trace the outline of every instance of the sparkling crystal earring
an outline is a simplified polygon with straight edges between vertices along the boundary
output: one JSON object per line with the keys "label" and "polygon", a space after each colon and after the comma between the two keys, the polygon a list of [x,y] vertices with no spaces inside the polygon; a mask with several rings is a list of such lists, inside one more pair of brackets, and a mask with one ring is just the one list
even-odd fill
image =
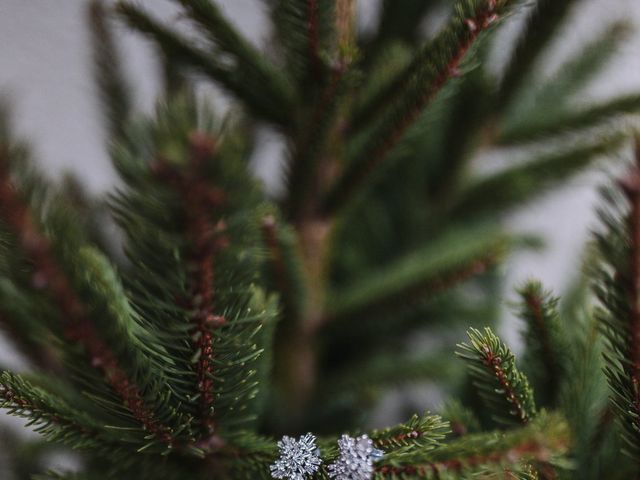
{"label": "sparkling crystal earring", "polygon": [[337,480],[370,480],[374,472],[374,462],[380,459],[384,456],[384,452],[374,447],[372,440],[366,435],[354,438],[347,435],[342,435],[341,439],[337,440],[340,451],[340,456],[336,461],[328,466],[328,473],[330,478]]}
{"label": "sparkling crystal earring", "polygon": [[276,479],[299,480],[306,480],[307,476],[311,476],[318,470],[321,463],[320,452],[315,443],[316,438],[312,433],[308,433],[296,439],[288,436],[283,436],[281,440],[277,443],[279,450],[280,456],[270,467],[272,477]]}

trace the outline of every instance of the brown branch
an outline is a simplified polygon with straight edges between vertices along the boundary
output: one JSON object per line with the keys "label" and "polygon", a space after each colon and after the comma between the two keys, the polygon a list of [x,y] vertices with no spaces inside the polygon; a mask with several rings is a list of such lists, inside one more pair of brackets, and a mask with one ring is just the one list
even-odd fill
{"label": "brown branch", "polygon": [[193,133],[190,138],[191,153],[191,162],[186,172],[180,172],[164,161],[160,160],[154,166],[154,174],[164,180],[177,192],[180,197],[185,217],[187,237],[190,243],[189,260],[190,279],[188,303],[193,313],[190,319],[195,328],[192,337],[192,345],[194,349],[195,366],[201,424],[207,435],[213,435],[216,429],[214,418],[213,366],[214,360],[213,337],[212,331],[225,323],[225,318],[216,313],[215,292],[215,254],[228,246],[228,238],[225,234],[226,226],[222,220],[213,221],[212,213],[224,203],[224,193],[207,182],[203,171],[206,161],[211,160],[215,154],[216,143],[214,139],[202,133]]}
{"label": "brown branch", "polygon": [[20,246],[33,262],[36,270],[32,277],[32,283],[35,288],[44,290],[60,311],[65,337],[83,347],[93,366],[102,372],[107,382],[118,395],[137,421],[143,425],[145,429],[169,446],[173,446],[173,439],[168,428],[158,421],[151,410],[146,406],[140,391],[121,367],[114,353],[103,341],[99,332],[89,317],[87,309],[78,297],[62,268],[57,263],[50,241],[40,231],[34,220],[30,211],[11,181],[6,158],[0,158],[0,211],[5,222],[17,237]]}

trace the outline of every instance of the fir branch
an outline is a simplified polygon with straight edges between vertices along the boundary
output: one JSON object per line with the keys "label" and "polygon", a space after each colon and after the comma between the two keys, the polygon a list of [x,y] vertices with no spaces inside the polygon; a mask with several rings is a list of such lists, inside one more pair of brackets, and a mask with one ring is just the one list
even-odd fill
{"label": "fir branch", "polygon": [[560,67],[550,84],[545,86],[548,93],[545,97],[557,100],[571,98],[575,93],[588,86],[598,73],[603,71],[628,40],[633,31],[633,27],[626,18],[613,23],[605,28],[599,35],[584,44],[578,52]]}
{"label": "fir branch", "polygon": [[301,138],[295,142],[293,156],[289,164],[287,179],[288,187],[287,203],[286,207],[289,212],[290,218],[297,223],[316,213],[318,197],[323,193],[335,167],[335,159],[326,157],[336,156],[331,152],[327,152],[325,148],[335,130],[340,103],[352,82],[352,74],[346,71],[346,66],[341,65],[333,69],[327,84],[320,92],[317,99],[312,106],[312,112],[306,125],[300,129]]}
{"label": "fir branch", "polygon": [[[452,288],[474,276],[479,275],[497,263],[509,248],[511,240],[500,233],[473,229],[469,231],[455,231],[444,235],[421,250],[409,254],[397,260],[390,265],[368,273],[365,277],[351,285],[341,287],[332,293],[327,300],[328,318],[335,320],[356,315],[379,315],[400,304],[405,304],[409,301],[424,298]],[[457,242],[451,242],[454,236]]]}
{"label": "fir branch", "polygon": [[178,171],[165,162],[159,161],[153,167],[156,175],[165,180],[177,191],[186,219],[187,237],[190,243],[190,269],[191,273],[188,304],[192,313],[191,321],[195,326],[192,334],[193,344],[193,360],[195,364],[197,387],[200,405],[200,421],[206,433],[211,436],[216,430],[214,419],[214,359],[213,330],[222,326],[226,321],[223,315],[218,314],[215,299],[215,254],[228,245],[229,240],[225,233],[225,224],[221,220],[214,224],[211,217],[224,201],[224,192],[206,182],[202,169],[206,163],[214,160],[216,144],[215,139],[204,134],[194,133],[190,139],[190,163],[185,172]]}
{"label": "fir branch", "polygon": [[479,432],[481,430],[480,421],[472,411],[464,406],[458,401],[456,399],[447,401],[441,412],[443,418],[451,424],[451,436],[454,438],[458,438],[470,434]]}
{"label": "fir branch", "polygon": [[415,415],[407,422],[396,426],[380,430],[375,430],[369,433],[370,438],[372,439],[377,447],[382,449],[390,455],[386,458],[393,458],[410,452],[414,449],[424,453],[439,447],[450,430],[449,424],[437,415],[432,415],[427,412],[423,416]]}
{"label": "fir branch", "polygon": [[262,225],[263,238],[269,254],[271,272],[280,297],[280,301],[283,307],[285,319],[296,319],[303,312],[307,301],[308,289],[307,281],[302,272],[302,260],[297,238],[294,231],[286,226],[279,224],[274,215],[269,215],[263,218]]}
{"label": "fir branch", "polygon": [[339,399],[346,395],[374,397],[377,392],[381,393],[392,387],[410,384],[421,384],[427,381],[440,383],[445,381],[455,383],[456,378],[462,378],[463,369],[456,365],[451,364],[446,358],[446,353],[441,351],[432,352],[421,355],[398,355],[396,351],[378,352],[374,358],[367,358],[363,361],[353,362],[323,380],[318,389],[320,393],[318,403],[328,403],[332,400]]}
{"label": "fir branch", "polygon": [[636,461],[640,459],[640,277],[640,142],[636,142],[636,162],[627,176],[619,182],[624,199],[616,198],[615,192],[611,192],[609,196],[611,211],[601,211],[601,220],[608,230],[596,236],[602,261],[595,290],[603,308],[597,314],[605,337],[608,343],[605,358],[606,364],[605,371],[612,394],[611,401],[623,428],[622,436],[629,449],[629,453]]}
{"label": "fir branch", "polygon": [[[116,216],[126,235],[126,252],[131,262],[125,278],[135,308],[157,334],[159,344],[167,353],[160,361],[167,373],[167,380],[180,403],[180,409],[201,424],[203,396],[199,385],[197,367],[209,364],[210,370],[206,376],[215,409],[215,434],[200,437],[203,450],[217,449],[219,441],[230,433],[255,423],[269,389],[269,382],[259,383],[264,380],[271,342],[276,309],[273,299],[256,286],[261,279],[263,252],[260,239],[261,194],[254,179],[249,175],[232,127],[229,123],[223,136],[210,110],[198,108],[193,96],[181,95],[158,107],[156,118],[129,129],[130,138],[114,151],[114,162],[128,185],[112,200]],[[209,343],[209,336],[197,332],[199,325],[211,334],[212,350],[199,348],[198,342],[202,339]],[[202,315],[202,300],[207,300],[206,315]],[[204,265],[198,253],[207,253]],[[198,249],[200,240],[206,248]]]}
{"label": "fir branch", "polygon": [[33,320],[35,312],[29,308],[32,304],[33,298],[25,298],[12,283],[3,278],[0,282],[0,322],[0,329],[30,364],[38,370],[59,374],[64,370],[60,359],[48,341],[50,335],[40,323]]}
{"label": "fir branch", "polygon": [[[489,1],[476,2],[477,11],[470,10],[469,4],[458,2],[454,9],[455,13],[448,26],[444,28],[433,42],[426,43],[407,65],[402,68],[383,84],[379,88],[378,92],[368,98],[366,103],[357,104],[351,115],[346,130],[350,133],[358,132],[370,122],[382,115],[393,103],[401,101],[407,89],[412,88],[418,74],[426,75],[423,71],[425,62],[437,64],[441,71],[430,72],[434,78],[431,90],[435,92],[440,89],[445,82],[461,74],[459,68],[465,55],[481,30],[488,28],[497,20],[497,14],[487,12],[496,8],[495,2]],[[451,43],[458,45],[459,50],[451,50],[445,53],[440,52],[443,47],[451,49]],[[433,98],[424,98],[422,102],[430,102]],[[470,30],[472,38],[467,38]],[[392,10],[400,10],[392,6]],[[426,89],[427,94],[431,91]],[[448,63],[444,63],[445,58]]]}
{"label": "fir branch", "polygon": [[110,138],[117,138],[122,136],[124,126],[131,112],[131,108],[130,88],[125,78],[115,37],[109,24],[110,9],[104,5],[103,0],[92,0],[89,5],[89,24],[91,28],[91,33],[93,48],[93,59],[94,77],[100,93],[108,133]]}
{"label": "fir branch", "polygon": [[[420,117],[426,107],[432,102],[436,95],[450,79],[460,75],[460,67],[464,58],[481,33],[494,24],[514,1],[508,0],[481,0],[472,2],[461,1],[457,4],[455,16],[434,42],[423,49],[409,66],[392,83],[388,90],[399,94],[400,98],[390,99],[388,94],[381,95],[383,105],[393,105],[367,136],[367,140],[351,154],[345,169],[327,196],[323,210],[328,215],[333,213],[346,204],[352,196],[366,181],[398,143],[403,139],[405,133]],[[365,118],[378,118],[379,116],[368,112]]]}
{"label": "fir branch", "polygon": [[584,130],[600,126],[603,123],[621,116],[640,113],[640,94],[630,94],[603,101],[598,102],[581,107],[574,111],[562,112],[556,116],[550,115],[548,110],[540,123],[530,122],[524,127],[499,136],[497,143],[501,145],[510,145],[525,141],[545,138],[551,135]]}
{"label": "fir branch", "polygon": [[286,77],[261,53],[254,48],[233,26],[224,16],[218,6],[212,0],[175,0],[183,6],[186,14],[206,36],[219,50],[219,54],[228,56],[237,62],[235,69],[238,75],[244,77],[245,83],[251,78],[256,79],[253,86],[261,89],[263,95],[272,97],[281,101],[280,108],[285,109],[291,102],[291,92]]}
{"label": "fir branch", "polygon": [[394,40],[401,39],[408,43],[415,43],[417,39],[420,24],[424,19],[427,12],[433,7],[435,2],[420,0],[383,0],[381,7],[380,20],[374,37],[369,43],[368,47],[364,52],[370,62],[384,47]]}
{"label": "fir branch", "polygon": [[50,241],[39,230],[28,207],[23,201],[11,181],[8,165],[9,159],[5,157],[7,152],[0,150],[0,205],[2,218],[18,239],[20,246],[37,267],[33,279],[34,286],[45,290],[51,300],[56,304],[62,315],[64,334],[72,342],[81,345],[84,349],[93,366],[102,372],[106,381],[119,396],[123,403],[141,425],[167,446],[173,446],[173,439],[168,428],[158,421],[152,411],[148,409],[138,388],[129,378],[120,365],[114,353],[103,341],[95,326],[89,317],[87,309],[73,289],[63,269],[58,265]]}
{"label": "fir branch", "polygon": [[582,273],[570,290],[563,297],[561,312],[566,337],[570,340],[566,350],[568,375],[563,386],[559,405],[567,420],[572,432],[572,458],[575,465],[575,477],[586,480],[598,480],[607,476],[611,465],[616,465],[618,479],[630,478],[635,467],[633,460],[621,452],[625,446],[620,434],[621,426],[616,422],[617,413],[609,400],[607,380],[604,371],[605,362],[603,352],[605,348],[605,338],[602,334],[599,316],[594,313],[590,295],[594,275],[598,276],[597,272],[599,259],[596,255],[597,251],[592,249],[586,259]]}
{"label": "fir branch", "polygon": [[483,333],[473,328],[467,331],[471,344],[459,344],[456,354],[467,361],[470,373],[475,380],[474,384],[478,390],[486,405],[491,411],[496,422],[509,426],[527,424],[537,414],[532,390],[526,377],[515,366],[515,357],[508,347],[487,327]]}
{"label": "fir branch", "polygon": [[566,348],[560,336],[560,327],[557,307],[559,299],[552,296],[550,292],[544,290],[539,282],[530,281],[518,290],[521,300],[519,307],[519,317],[525,321],[525,329],[524,336],[527,348],[524,361],[535,389],[539,396],[538,401],[543,405],[553,405],[557,399],[566,368]]}
{"label": "fir branch", "polygon": [[477,218],[478,216],[506,212],[535,196],[543,193],[560,181],[564,180],[619,147],[626,138],[623,132],[614,132],[602,136],[592,143],[537,157],[520,165],[509,167],[487,177],[472,182],[461,191],[454,205],[450,206],[452,215],[459,218]]}
{"label": "fir branch", "polygon": [[201,72],[224,87],[242,101],[253,114],[281,127],[285,127],[289,124],[292,99],[283,91],[269,89],[270,83],[264,83],[264,79],[251,74],[245,76],[237,62],[230,66],[206,51],[193,45],[188,39],[157,21],[143,10],[129,3],[121,2],[117,4],[117,11],[132,27],[154,40],[162,50],[167,59],[192,68]]}
{"label": "fir branch", "polygon": [[[476,68],[465,76],[457,86],[454,82],[450,82],[451,94],[443,90],[440,100],[443,106],[434,105],[431,110],[432,115],[427,114],[420,122],[428,126],[434,121],[444,126],[438,150],[434,156],[439,159],[433,172],[427,180],[427,189],[429,201],[437,208],[446,208],[459,194],[468,171],[473,169],[470,165],[476,148],[482,143],[487,141],[482,136],[491,136],[492,125],[489,116],[493,94],[493,87],[488,80],[487,72],[482,68]],[[407,154],[412,150],[410,141],[420,146],[424,141],[426,127],[418,128],[414,139],[412,135],[407,138]],[[400,156],[398,162],[404,162],[404,158]],[[462,130],[466,135],[459,135]]]}
{"label": "fir branch", "polygon": [[[594,121],[582,118],[583,113],[587,113],[595,107],[594,113],[598,113],[599,106],[611,103],[607,101],[581,108],[576,112],[572,101],[606,65],[610,61],[630,32],[631,28],[626,22],[616,22],[591,41],[581,47],[581,51],[564,63],[551,79],[539,86],[532,87],[533,92],[524,94],[507,113],[502,123],[496,142],[499,144],[508,145],[527,140],[592,125],[605,118],[598,115],[591,117]],[[629,104],[633,105],[633,98],[629,97]],[[610,111],[609,116],[617,112]]]}
{"label": "fir branch", "polygon": [[7,410],[9,414],[28,419],[28,425],[34,425],[36,431],[44,436],[47,440],[66,444],[74,448],[89,449],[97,449],[114,454],[123,447],[117,445],[115,437],[111,437],[104,428],[89,415],[76,409],[61,399],[37,386],[32,384],[21,376],[3,371],[0,375],[0,407]]}
{"label": "fir branch", "polygon": [[528,19],[525,29],[525,33],[518,39],[512,53],[512,57],[503,75],[499,93],[499,101],[502,108],[508,106],[518,92],[532,68],[549,43],[554,38],[554,34],[565,19],[576,0],[566,0],[562,1],[550,0],[538,0],[534,10]]}
{"label": "fir branch", "polygon": [[323,0],[276,0],[271,12],[277,37],[284,50],[287,68],[298,84],[307,86],[319,83],[324,78],[326,66],[323,57],[325,51],[329,46],[330,35],[333,30],[333,12],[335,7],[334,3]]}
{"label": "fir branch", "polygon": [[17,348],[19,352],[31,365],[40,370],[48,370],[59,373],[60,369],[60,364],[51,350],[43,348],[12,321],[10,316],[0,313],[0,328],[4,334],[10,338],[12,344]]}
{"label": "fir branch", "polygon": [[382,478],[386,477],[403,479],[416,478],[436,479],[443,478],[464,478],[473,473],[478,474],[487,468],[494,472],[520,471],[524,463],[537,462],[547,466],[566,453],[569,447],[569,433],[564,420],[555,415],[544,414],[524,428],[513,430],[507,433],[483,433],[467,435],[431,451],[408,454],[388,464],[383,460],[377,468],[378,475]]}

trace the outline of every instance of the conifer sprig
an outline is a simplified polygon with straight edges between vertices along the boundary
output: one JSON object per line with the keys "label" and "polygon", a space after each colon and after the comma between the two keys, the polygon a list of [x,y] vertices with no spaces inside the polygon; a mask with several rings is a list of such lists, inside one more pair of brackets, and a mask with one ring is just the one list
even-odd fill
{"label": "conifer sprig", "polygon": [[[361,279],[352,285],[343,286],[329,297],[327,308],[331,319],[342,319],[353,316],[357,318],[374,317],[385,314],[399,305],[407,305],[447,290],[471,278],[485,272],[507,252],[514,241],[499,233],[473,231],[465,232],[455,231],[444,235],[421,251],[413,252],[398,260],[393,264],[369,273],[366,279]],[[450,239],[454,237],[467,239],[465,241],[453,244]]]}
{"label": "conifer sprig", "polygon": [[530,281],[518,290],[520,296],[519,315],[525,322],[524,338],[526,345],[526,352],[523,360],[530,379],[538,396],[538,401],[543,405],[554,404],[559,394],[562,383],[565,379],[566,367],[566,353],[567,347],[562,336],[558,310],[559,299],[543,289],[542,285],[536,281]]}
{"label": "conifer sprig", "polygon": [[[120,2],[117,7],[119,14],[134,28],[156,41],[169,61],[173,61],[183,66],[189,67],[207,76],[235,95],[242,101],[253,114],[275,124],[280,127],[286,127],[291,121],[292,94],[286,81],[276,74],[275,78],[264,78],[265,70],[257,65],[244,65],[244,60],[234,55],[231,62],[226,63],[206,49],[196,46],[182,35],[158,21],[141,8],[126,2]],[[274,72],[271,68],[269,74]]]}
{"label": "conifer sprig", "polygon": [[471,182],[463,188],[451,209],[453,215],[468,218],[500,212],[506,212],[527,199],[540,194],[560,181],[572,175],[579,169],[592,165],[604,155],[622,144],[628,136],[623,132],[611,132],[597,138],[594,142],[570,147],[564,150],[538,156],[520,165],[508,167],[486,178],[481,178]]}
{"label": "conifer sprig", "polygon": [[[392,105],[366,136],[368,141],[358,141],[350,154],[344,171],[328,194],[323,210],[325,214],[332,214],[349,202],[349,198],[365,183],[389,153],[402,139],[407,130],[417,121],[425,109],[449,80],[459,76],[463,60],[482,32],[494,25],[508,10],[515,2],[508,0],[460,0],[454,7],[455,14],[437,38],[416,55],[413,61],[390,87],[388,91],[402,95],[397,99],[390,99],[383,95],[385,105]],[[379,116],[367,114],[366,118],[376,118]]]}
{"label": "conifer sprig", "polygon": [[437,415],[430,415],[428,412],[421,416],[415,415],[407,422],[394,427],[381,430],[376,430],[370,433],[370,437],[378,447],[386,451],[392,450],[407,453],[414,449],[418,449],[422,452],[428,451],[440,446],[446,435],[451,430],[449,424]]}
{"label": "conifer sprig", "polygon": [[[565,62],[553,75],[551,79],[534,88],[534,92],[526,94],[519,102],[518,107],[528,111],[527,115],[518,115],[517,119],[509,116],[509,120],[504,123],[497,139],[498,144],[505,145],[543,137],[545,131],[549,135],[570,130],[561,124],[565,120],[576,119],[568,123],[575,125],[581,121],[576,114],[574,118],[569,111],[573,110],[571,103],[606,65],[628,37],[631,27],[626,21],[614,23],[588,43],[584,44],[576,55]],[[593,123],[583,122],[584,127]]]}
{"label": "conifer sprig", "polygon": [[178,194],[186,216],[186,236],[189,246],[190,275],[188,281],[188,290],[189,298],[185,300],[191,313],[191,321],[194,325],[192,336],[193,355],[191,362],[195,363],[196,377],[196,384],[200,405],[200,421],[206,433],[213,434],[216,429],[214,419],[214,358],[213,331],[226,323],[224,315],[220,315],[216,297],[216,253],[228,246],[229,239],[226,234],[226,225],[220,217],[215,222],[216,214],[224,200],[225,193],[220,189],[205,182],[203,168],[206,163],[215,161],[216,140],[210,136],[194,132],[190,138],[188,166],[183,173],[160,160],[153,165],[154,173],[167,182]]}
{"label": "conifer sprig", "polygon": [[3,371],[0,375],[0,406],[5,409],[11,414],[27,419],[29,425],[35,426],[36,431],[51,441],[61,442],[77,449],[87,449],[94,448],[112,454],[114,450],[122,450],[123,446],[118,444],[117,435],[110,435],[108,430],[104,429],[102,425],[88,414],[77,409],[55,395],[33,384],[21,376]]}
{"label": "conifer sprig", "polygon": [[334,30],[333,16],[335,12],[335,2],[328,2],[321,0],[278,0],[272,3],[271,13],[277,37],[283,48],[287,69],[300,88],[310,87],[321,82],[325,77],[327,68],[326,64],[331,57],[331,35]]}
{"label": "conifer sprig", "polygon": [[497,475],[497,478],[509,478],[509,472],[530,471],[526,464],[533,463],[547,465],[552,463],[566,453],[570,445],[569,433],[565,422],[556,415],[543,414],[525,427],[504,433],[493,432],[466,435],[443,446],[424,453],[408,454],[394,462],[377,467],[378,474],[383,478],[398,478],[402,479],[419,478],[435,479],[444,478],[460,479],[465,478],[472,472],[481,476],[483,473]]}
{"label": "conifer sprig", "polygon": [[526,425],[536,416],[536,408],[533,396],[533,392],[525,375],[518,370],[515,363],[515,356],[511,351],[488,327],[482,332],[473,328],[468,331],[470,344],[463,343],[458,345],[457,355],[466,360],[471,376],[475,379],[474,383],[486,405],[490,410],[494,419],[500,424],[509,426]]}
{"label": "conifer sprig", "polygon": [[523,34],[519,37],[513,50],[512,57],[502,78],[500,89],[500,104],[506,106],[510,103],[523,85],[527,75],[538,60],[548,44],[552,41],[558,28],[566,18],[572,7],[579,2],[572,0],[568,0],[560,2],[553,0],[540,0],[535,4],[526,24]]}
{"label": "conifer sprig", "polygon": [[101,372],[104,378],[136,420],[149,432],[168,447],[173,447],[174,441],[169,429],[160,421],[146,403],[140,390],[122,367],[115,353],[106,343],[89,316],[89,311],[77,294],[66,274],[56,260],[53,248],[48,238],[43,235],[37,225],[29,208],[23,201],[11,180],[8,164],[10,163],[5,145],[0,145],[0,202],[2,219],[15,235],[26,256],[32,260],[36,269],[31,280],[35,288],[44,290],[59,310],[63,324],[61,326],[68,341],[81,345],[85,352],[91,365]]}
{"label": "conifer sprig", "polygon": [[126,235],[125,247],[131,263],[125,278],[133,304],[157,337],[165,352],[159,362],[169,371],[167,380],[174,395],[172,407],[192,417],[200,432],[188,429],[203,449],[217,449],[232,432],[255,423],[268,395],[268,360],[277,309],[273,298],[260,288],[264,253],[261,246],[260,222],[264,211],[255,181],[249,176],[242,159],[236,156],[233,126],[227,124],[224,132],[206,108],[198,109],[193,96],[180,96],[158,109],[156,120],[146,122],[115,150],[114,161],[127,184],[112,200],[114,212]]}
{"label": "conifer sprig", "polygon": [[327,82],[320,90],[310,108],[309,118],[301,121],[305,125],[294,144],[292,156],[289,162],[287,179],[288,187],[287,209],[290,217],[294,222],[299,222],[310,215],[315,214],[318,208],[317,204],[326,189],[326,185],[331,177],[331,170],[335,168],[337,152],[329,151],[324,151],[329,141],[339,135],[341,117],[340,102],[353,84],[354,75],[347,65],[337,65],[332,69]]}
{"label": "conifer sprig", "polygon": [[236,75],[244,77],[244,81],[251,81],[254,87],[263,89],[263,93],[283,102],[279,107],[284,109],[291,104],[292,98],[291,87],[286,76],[270,62],[264,54],[256,50],[235,28],[224,16],[221,10],[215,3],[208,0],[173,0],[182,6],[184,12],[217,50],[220,56],[224,55],[228,56],[227,63],[235,64],[229,69]]}
{"label": "conifer sprig", "polygon": [[640,143],[636,143],[635,162],[630,171],[620,183],[621,192],[608,192],[609,210],[601,210],[601,217],[605,230],[596,236],[602,262],[595,290],[602,307],[597,316],[608,344],[605,371],[612,394],[611,401],[623,428],[623,437],[630,453],[636,460],[640,460],[640,266]]}
{"label": "conifer sprig", "polygon": [[100,92],[107,131],[112,139],[123,135],[123,131],[132,109],[131,89],[125,77],[114,35],[109,23],[111,19],[110,9],[103,4],[102,0],[91,0],[89,7],[89,17],[92,35],[94,59],[94,77]]}
{"label": "conifer sprig", "polygon": [[292,228],[283,223],[279,222],[273,214],[267,214],[262,221],[262,235],[268,254],[270,276],[281,296],[280,301],[283,311],[284,318],[299,318],[307,301],[308,289],[307,280],[302,271],[302,260],[297,238]]}

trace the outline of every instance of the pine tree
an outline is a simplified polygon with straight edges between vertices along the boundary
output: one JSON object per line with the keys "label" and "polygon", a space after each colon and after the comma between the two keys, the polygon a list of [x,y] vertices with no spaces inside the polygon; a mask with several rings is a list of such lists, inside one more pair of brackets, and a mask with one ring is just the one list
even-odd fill
{"label": "pine tree", "polygon": [[[372,32],[357,32],[355,0],[263,0],[273,24],[272,40],[260,50],[240,34],[214,0],[175,0],[186,27],[165,23],[133,2],[122,0],[113,9],[93,0],[89,10],[97,83],[102,99],[108,150],[121,182],[106,199],[94,199],[73,178],[52,185],[34,169],[27,145],[12,134],[7,106],[0,113],[0,325],[31,365],[27,372],[0,374],[0,405],[40,433],[43,440],[23,439],[2,431],[8,474],[17,479],[288,479],[629,478],[640,471],[640,306],[640,155],[622,184],[603,191],[602,223],[575,286],[560,299],[533,280],[518,290],[526,350],[521,363],[491,328],[497,320],[501,289],[499,265],[516,249],[536,247],[538,239],[506,231],[503,216],[621,149],[634,134],[619,118],[640,108],[640,95],[629,95],[576,108],[574,98],[606,64],[629,28],[623,21],[596,35],[545,81],[535,72],[580,0],[454,0],[382,0],[378,25]],[[112,23],[122,22],[154,41],[162,66],[164,90],[153,115],[145,116],[133,110],[134,90],[121,63]],[[428,381],[453,398],[436,414],[427,412],[385,429],[368,430],[368,414],[389,388]],[[271,127],[286,143],[283,194],[271,196],[250,171],[257,128]],[[509,62],[498,75],[487,65],[493,47],[507,48],[494,33],[516,16],[525,17]],[[198,87],[202,82],[220,85],[235,101],[234,111],[220,118]],[[512,163],[481,176],[472,167],[472,159],[507,151]],[[75,471],[50,470],[47,459],[61,451],[76,450],[80,464]],[[424,37],[423,23],[448,13],[437,33]],[[468,326],[468,343],[459,343],[456,360],[451,347]],[[416,334],[434,338],[429,349],[415,345]],[[116,221],[121,239],[108,234],[110,221]]]}

